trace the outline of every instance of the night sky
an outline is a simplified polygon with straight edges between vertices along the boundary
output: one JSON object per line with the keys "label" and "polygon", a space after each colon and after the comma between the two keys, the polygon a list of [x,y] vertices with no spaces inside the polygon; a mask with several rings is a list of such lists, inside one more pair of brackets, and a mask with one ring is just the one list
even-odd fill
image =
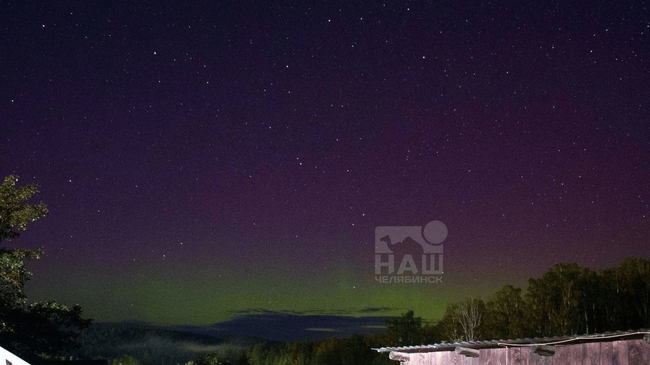
{"label": "night sky", "polygon": [[[410,309],[427,320],[439,320],[447,304],[471,296],[485,297],[507,283],[525,288],[527,278],[539,276],[557,262],[576,262],[595,270],[615,266],[627,256],[650,257],[650,14],[644,1],[412,1],[234,1],[176,2],[3,2],[0,18],[0,176],[19,175],[19,185],[38,183],[42,191],[32,202],[44,201],[51,215],[32,224],[18,240],[2,243],[11,248],[46,248],[44,258],[28,265],[35,274],[27,289],[30,299],[82,304],[86,316],[100,322],[135,320],[164,325],[208,325],[252,314],[340,315],[356,317],[398,315]],[[442,284],[377,283],[374,268],[376,226],[423,226],[436,219],[448,227]]]}

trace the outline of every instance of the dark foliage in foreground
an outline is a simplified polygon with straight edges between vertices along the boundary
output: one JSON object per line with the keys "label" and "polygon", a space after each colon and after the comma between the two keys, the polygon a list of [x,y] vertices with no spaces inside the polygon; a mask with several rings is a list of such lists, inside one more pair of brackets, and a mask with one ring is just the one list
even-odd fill
{"label": "dark foliage in foreground", "polygon": [[[82,308],[77,305],[71,308],[53,301],[28,303],[24,288],[31,275],[25,266],[26,261],[40,258],[43,249],[31,250],[0,248],[0,346],[30,362],[41,360],[60,360],[69,357],[79,346],[77,339],[83,330],[90,324],[90,320],[82,319]],[[47,215],[49,211],[44,203],[30,204],[26,202],[38,192],[38,186],[32,185],[17,187],[18,176],[7,176],[0,185],[0,242],[15,240],[28,228],[29,224]]]}

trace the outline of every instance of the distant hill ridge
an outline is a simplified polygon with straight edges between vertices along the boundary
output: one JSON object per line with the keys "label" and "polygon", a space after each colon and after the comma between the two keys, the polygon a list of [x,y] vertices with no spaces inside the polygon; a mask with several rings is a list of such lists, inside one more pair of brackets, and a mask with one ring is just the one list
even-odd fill
{"label": "distant hill ridge", "polygon": [[246,348],[261,342],[271,343],[278,342],[296,342],[321,339],[331,337],[348,337],[354,333],[370,335],[382,332],[385,328],[385,317],[358,317],[327,315],[306,315],[270,312],[258,314],[245,314],[228,321],[205,326],[164,326],[138,321],[129,321],[109,323],[93,323],[82,335],[81,340],[82,346],[77,357],[84,359],[106,359],[109,363],[127,354],[146,364],[182,364],[191,360],[196,360],[200,353],[217,353],[227,358],[235,358]]}

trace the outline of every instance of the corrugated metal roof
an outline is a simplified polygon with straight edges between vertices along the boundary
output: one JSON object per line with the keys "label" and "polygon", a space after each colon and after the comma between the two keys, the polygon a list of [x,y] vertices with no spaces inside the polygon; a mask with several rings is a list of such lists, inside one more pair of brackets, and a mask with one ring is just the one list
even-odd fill
{"label": "corrugated metal roof", "polygon": [[587,335],[562,336],[538,338],[531,338],[508,340],[470,341],[454,342],[443,342],[435,344],[412,346],[373,348],[378,352],[389,352],[394,351],[408,353],[416,353],[440,351],[452,351],[458,346],[476,349],[519,346],[552,345],[570,343],[590,342],[611,340],[625,338],[642,338],[645,336],[650,340],[650,329],[609,332]]}

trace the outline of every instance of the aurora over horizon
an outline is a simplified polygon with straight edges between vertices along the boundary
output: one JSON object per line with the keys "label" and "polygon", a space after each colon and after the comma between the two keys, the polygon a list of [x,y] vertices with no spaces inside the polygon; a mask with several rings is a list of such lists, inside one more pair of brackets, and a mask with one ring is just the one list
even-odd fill
{"label": "aurora over horizon", "polygon": [[[650,258],[650,38],[650,15],[644,1],[587,3],[578,0],[533,5],[506,1],[489,2],[403,1],[389,2],[195,1],[190,4],[118,3],[4,3],[0,26],[0,174],[20,176],[18,185],[39,184],[41,191],[32,202],[44,201],[51,214],[33,223],[9,248],[45,248],[46,255],[28,266],[35,273],[27,288],[29,299],[81,304],[85,316],[99,322],[140,321],[164,325],[210,325],[250,315],[277,314],[365,317],[399,315],[410,309],[429,322],[441,318],[447,304],[472,296],[487,297],[507,283],[520,287],[558,263],[574,262],[598,271],[631,256]],[[448,230],[444,245],[444,271],[438,283],[381,283],[375,276],[375,228],[385,226],[423,226],[432,221],[442,221]]]}

